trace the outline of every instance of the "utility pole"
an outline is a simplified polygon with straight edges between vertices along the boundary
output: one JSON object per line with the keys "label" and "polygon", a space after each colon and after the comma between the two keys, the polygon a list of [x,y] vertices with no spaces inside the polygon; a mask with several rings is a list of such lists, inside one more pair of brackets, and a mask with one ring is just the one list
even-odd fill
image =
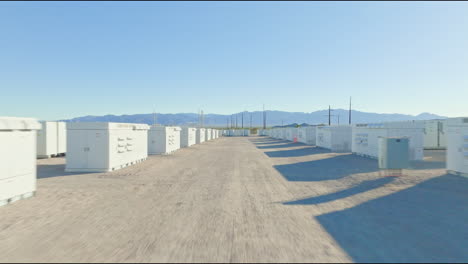
{"label": "utility pole", "polygon": [[349,124],[351,124],[351,99],[352,99],[350,95],[349,109]]}
{"label": "utility pole", "polygon": [[238,126],[238,114],[234,115],[236,116],[235,127],[237,130]]}
{"label": "utility pole", "polygon": [[229,118],[227,118],[227,127],[226,127],[228,130],[229,126]]}
{"label": "utility pole", "polygon": [[331,116],[335,116],[336,115],[331,115],[331,111],[334,111],[330,109],[332,108],[330,106],[329,104],[328,118],[328,123],[329,127],[331,124]]}
{"label": "utility pole", "polygon": [[157,124],[156,123],[156,116],[155,109],[153,109],[153,125]]}
{"label": "utility pole", "polygon": [[250,129],[252,129],[252,113],[250,113]]}
{"label": "utility pole", "polygon": [[340,122],[340,115],[337,115],[338,121],[338,126]]}

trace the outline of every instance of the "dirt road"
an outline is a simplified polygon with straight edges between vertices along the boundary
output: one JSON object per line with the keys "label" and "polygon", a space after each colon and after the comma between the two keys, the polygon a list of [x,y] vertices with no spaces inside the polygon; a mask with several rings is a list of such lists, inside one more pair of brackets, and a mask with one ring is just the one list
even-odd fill
{"label": "dirt road", "polygon": [[36,197],[0,207],[0,261],[5,262],[323,262],[412,261],[468,261],[468,227],[468,179],[456,176],[444,175],[443,161],[429,158],[427,162],[415,164],[405,177],[393,178],[379,176],[376,161],[347,154],[332,153],[309,146],[261,137],[222,138],[180,150],[168,156],[151,156],[145,162],[110,173],[74,174],[64,172],[64,158],[38,160],[38,188]]}

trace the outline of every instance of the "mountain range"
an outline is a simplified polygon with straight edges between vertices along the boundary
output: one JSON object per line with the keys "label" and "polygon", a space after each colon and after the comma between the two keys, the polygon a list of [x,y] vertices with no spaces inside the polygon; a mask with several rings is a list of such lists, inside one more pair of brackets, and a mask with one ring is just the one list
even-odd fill
{"label": "mountain range", "polygon": [[[197,125],[199,121],[199,115],[195,113],[187,113],[167,114],[158,113],[154,114],[142,114],[122,115],[86,116],[60,121],[71,122],[110,122],[133,123],[143,123],[151,125],[155,123],[163,125]],[[307,113],[305,112],[291,112],[268,110],[266,113],[266,123],[268,127],[273,126],[293,124],[293,123],[302,124],[328,124],[328,110],[321,110]],[[235,125],[237,116],[237,126],[242,128],[242,122],[244,127],[248,127],[252,124],[253,127],[259,127],[263,125],[263,111],[255,111],[253,112],[242,112],[230,115],[208,114],[204,114],[204,126],[211,127],[224,127],[231,125],[231,121]],[[351,114],[352,118],[352,123],[369,123],[391,121],[418,120],[441,119],[448,118],[430,113],[422,113],[418,115],[396,114],[389,114],[366,112],[352,110]],[[331,112],[331,124],[348,124],[349,111],[344,109],[333,109]]]}

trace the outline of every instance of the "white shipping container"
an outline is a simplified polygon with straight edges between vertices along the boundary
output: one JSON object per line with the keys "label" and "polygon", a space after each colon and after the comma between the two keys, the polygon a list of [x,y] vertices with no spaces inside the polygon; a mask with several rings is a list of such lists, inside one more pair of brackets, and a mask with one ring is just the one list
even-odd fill
{"label": "white shipping container", "polygon": [[468,117],[464,117],[460,118],[453,118],[447,119],[446,126],[447,124],[447,172],[452,174],[456,174],[468,177]]}
{"label": "white shipping container", "polygon": [[356,154],[373,158],[378,158],[379,148],[379,137],[405,137],[409,138],[409,147],[410,155],[409,153],[410,160],[423,160],[424,155],[423,150],[423,139],[424,123],[417,121],[399,121],[397,122],[388,122],[364,124],[354,124],[352,131],[352,152]]}
{"label": "white shipping container", "polygon": [[33,196],[36,190],[36,149],[37,131],[41,129],[41,125],[36,119],[30,118],[4,117],[0,117],[0,143],[2,146],[0,150],[0,206],[22,199]]}
{"label": "white shipping container", "polygon": [[176,150],[180,149],[181,143],[180,139],[181,135],[181,127],[169,127],[165,126],[153,125],[148,132],[148,154],[168,154],[173,152]]}
{"label": "white shipping container", "polygon": [[49,158],[53,156],[61,155],[66,153],[66,122],[45,121],[41,121],[42,129],[37,131],[37,158]]}
{"label": "white shipping container", "polygon": [[58,133],[57,122],[45,121],[41,121],[42,129],[37,131],[37,158],[49,158],[58,154]]}
{"label": "white shipping container", "polygon": [[183,147],[188,147],[192,145],[196,144],[196,134],[197,128],[184,127],[181,129],[180,136],[180,146]]}
{"label": "white shipping container", "polygon": [[425,123],[424,136],[424,149],[446,149],[446,135],[445,130],[446,124],[446,120],[428,120],[424,121],[421,121]]}
{"label": "white shipping container", "polygon": [[205,133],[205,141],[208,141],[212,139],[212,129],[210,128],[206,128]]}
{"label": "white shipping container", "polygon": [[286,133],[286,137],[285,139],[289,141],[297,141],[298,133],[298,128],[294,127],[287,127],[289,128],[285,128]]}
{"label": "white shipping container", "polygon": [[298,129],[298,135],[297,133],[298,142],[299,142],[310,145],[315,145],[316,143],[316,126],[305,126],[307,127],[302,127]]}
{"label": "white shipping container", "polygon": [[318,126],[316,133],[316,145],[319,147],[325,148],[335,152],[351,152],[352,131],[352,127],[348,125],[333,125],[331,126]]}
{"label": "white shipping container", "polygon": [[199,144],[204,142],[205,141],[205,137],[206,129],[204,128],[197,128],[196,135],[196,143]]}
{"label": "white shipping container", "polygon": [[287,140],[288,136],[288,129],[286,128],[281,128],[281,139],[286,140]]}
{"label": "white shipping container", "polygon": [[57,154],[65,154],[66,152],[67,139],[66,136],[66,123],[64,122],[57,122],[57,145],[58,151],[57,149]]}
{"label": "white shipping container", "polygon": [[67,144],[66,171],[71,172],[104,172],[116,170],[142,161],[146,159],[148,154],[148,145],[147,141],[149,125],[143,124],[119,123],[96,122],[78,122],[74,123],[67,123]]}

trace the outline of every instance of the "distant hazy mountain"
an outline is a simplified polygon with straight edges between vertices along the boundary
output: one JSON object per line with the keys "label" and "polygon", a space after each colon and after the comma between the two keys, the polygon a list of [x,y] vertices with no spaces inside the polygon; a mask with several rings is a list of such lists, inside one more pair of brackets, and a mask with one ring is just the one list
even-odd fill
{"label": "distant hazy mountain", "polygon": [[[295,123],[300,124],[328,124],[328,110],[321,110],[309,113],[299,112],[267,111],[266,116],[267,122],[267,126],[286,125]],[[389,121],[418,120],[443,119],[447,117],[437,115],[429,113],[422,113],[417,116],[401,114],[383,114],[357,111],[352,110],[352,123],[365,123]],[[97,116],[89,116],[79,117],[68,120],[62,120],[69,122],[112,122],[139,123],[154,124],[154,114],[135,114],[133,115],[125,115],[117,116],[113,115]],[[180,113],[176,114],[156,114],[156,123],[164,125],[192,125],[198,123],[198,115],[194,113]],[[232,118],[234,125],[237,117],[237,123],[238,127],[242,127],[242,113],[230,115],[204,114],[204,126],[225,127],[230,124]],[[263,126],[262,111],[257,111],[253,112],[243,112],[243,127],[249,127],[251,121],[253,126]],[[348,124],[348,110],[340,109],[332,109],[331,124]]]}

